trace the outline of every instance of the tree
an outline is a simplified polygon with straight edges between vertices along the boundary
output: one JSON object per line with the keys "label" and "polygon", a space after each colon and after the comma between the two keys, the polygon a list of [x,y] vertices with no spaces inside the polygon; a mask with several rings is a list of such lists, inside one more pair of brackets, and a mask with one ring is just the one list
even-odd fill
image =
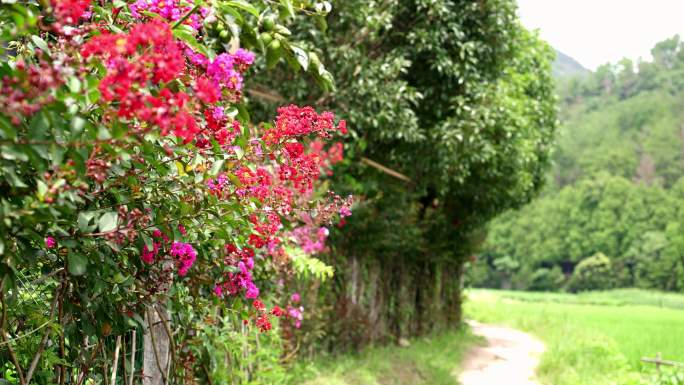
{"label": "tree", "polygon": [[[459,286],[464,262],[482,241],[484,224],[501,211],[530,201],[542,185],[556,122],[550,63],[554,52],[534,34],[524,30],[517,18],[513,0],[484,1],[420,0],[381,3],[353,0],[335,3],[334,20],[328,20],[326,33],[315,36],[318,55],[336,75],[337,92],[317,93],[307,82],[293,88],[284,75],[270,82],[270,86],[286,97],[319,102],[328,108],[343,112],[355,143],[346,147],[348,162],[340,164],[333,184],[336,189],[362,198],[340,235],[334,237],[334,248],[328,259],[339,273],[332,293],[323,293],[323,300],[339,309],[335,318],[327,320],[331,324],[347,323],[332,330],[357,330],[356,324],[368,325],[355,340],[363,342],[423,333],[458,321],[460,310]],[[330,346],[343,346],[347,341],[330,341]],[[368,314],[359,320],[352,314]]]}
{"label": "tree", "polygon": [[597,254],[582,260],[576,267],[568,283],[568,289],[573,292],[593,290],[604,290],[613,287],[612,275],[613,273],[610,258],[601,253]]}

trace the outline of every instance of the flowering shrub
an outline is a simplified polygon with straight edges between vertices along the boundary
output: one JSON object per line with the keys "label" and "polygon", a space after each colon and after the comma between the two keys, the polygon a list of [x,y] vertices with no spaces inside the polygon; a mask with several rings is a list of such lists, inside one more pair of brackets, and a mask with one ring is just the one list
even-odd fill
{"label": "flowering shrub", "polygon": [[346,124],[331,113],[293,105],[280,107],[273,122],[251,124],[244,96],[252,67],[274,66],[282,56],[294,71],[303,69],[326,89],[332,89],[331,77],[319,61],[309,63],[309,54],[287,38],[289,30],[281,24],[304,16],[322,18],[329,8],[324,2],[299,1],[299,16],[290,1],[213,1],[148,0],[103,2],[80,0],[54,0],[1,8],[0,23],[3,63],[0,67],[0,201],[0,303],[2,307],[0,361],[11,363],[9,369],[18,383],[115,383],[114,378],[146,376],[131,354],[136,348],[133,330],[156,327],[152,320],[161,319],[169,342],[170,366],[153,346],[157,368],[165,383],[233,383],[267,381],[255,375],[258,364],[247,358],[256,347],[255,333],[271,331],[277,317],[299,328],[304,317],[298,294],[289,293],[278,282],[302,272],[329,275],[331,270],[311,255],[323,251],[332,223],[351,214],[351,199],[321,190],[319,181],[343,155],[342,143],[327,144],[335,137],[346,133]]}

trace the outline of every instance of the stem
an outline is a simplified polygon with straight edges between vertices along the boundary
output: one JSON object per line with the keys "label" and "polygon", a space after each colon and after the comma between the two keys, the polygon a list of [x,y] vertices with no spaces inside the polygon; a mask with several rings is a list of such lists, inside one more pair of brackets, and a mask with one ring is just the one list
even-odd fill
{"label": "stem", "polygon": [[121,346],[121,336],[117,336],[116,341],[115,347],[113,364],[111,374],[111,384],[114,385],[116,384],[117,371],[118,365],[119,353]]}
{"label": "stem", "polygon": [[124,385],[128,384],[127,369],[126,360],[127,354],[126,345],[127,345],[125,337],[123,338],[122,349],[122,384]]}
{"label": "stem", "polygon": [[202,365],[203,371],[204,371],[208,381],[209,385],[213,385],[213,383],[211,379],[210,374],[205,364],[203,362]]}
{"label": "stem", "polygon": [[[58,323],[60,324],[59,347],[59,352],[60,362],[64,362],[65,354],[64,320],[64,309],[63,311],[64,296],[66,295],[67,285],[66,281],[64,281],[62,294],[60,297],[58,313]],[[64,385],[66,378],[66,368],[63,364],[59,364],[59,385]],[[63,276],[66,277],[66,274]]]}
{"label": "stem", "polygon": [[136,344],[136,330],[133,330],[132,333],[131,354],[131,358],[130,363],[131,367],[130,376],[128,380],[128,385],[132,385],[135,374],[135,366]]}
{"label": "stem", "polygon": [[[2,315],[0,318],[0,334],[2,334],[2,337],[7,346],[8,352],[10,356],[10,359],[15,366],[19,381],[21,385],[26,385],[25,379],[23,375],[23,372],[14,352],[10,344],[10,341],[4,327],[7,316],[7,306],[4,299],[4,290],[0,290],[0,303],[2,306]],[[3,283],[2,288],[4,288],[4,278]]]}
{"label": "stem", "polygon": [[110,385],[108,378],[108,369],[107,360],[106,347],[106,343],[104,343],[100,345],[103,359],[104,357],[103,364],[103,377],[104,385]]}
{"label": "stem", "polygon": [[199,4],[196,4],[195,6],[182,17],[172,25],[171,29],[175,29],[179,26],[185,21],[194,13],[200,8]]}
{"label": "stem", "polygon": [[[102,344],[104,340],[99,340],[98,343],[93,350],[89,361],[84,363],[81,367],[82,371],[79,375],[77,385],[82,385],[85,381],[88,376],[88,374],[90,367],[94,360],[98,351],[99,351]],[[87,345],[87,336],[84,340],[83,350],[85,350]]]}

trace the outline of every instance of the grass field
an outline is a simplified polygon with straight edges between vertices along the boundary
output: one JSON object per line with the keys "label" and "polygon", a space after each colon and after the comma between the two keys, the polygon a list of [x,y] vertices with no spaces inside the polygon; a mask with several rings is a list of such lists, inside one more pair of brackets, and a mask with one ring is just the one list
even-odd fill
{"label": "grass field", "polygon": [[466,349],[479,340],[466,330],[445,333],[442,333],[412,341],[409,347],[388,346],[364,349],[361,354],[339,356],[328,359],[318,360],[312,365],[308,364],[295,369],[302,373],[296,384],[315,385],[457,385],[456,377],[459,363]]}
{"label": "grass field", "polygon": [[650,368],[639,362],[642,356],[654,356],[659,352],[667,359],[684,362],[684,295],[666,294],[636,290],[624,290],[576,295],[551,293],[533,293],[485,290],[469,290],[465,316],[479,321],[509,325],[535,334],[547,344],[547,351],[542,358],[538,374],[545,383],[557,385],[611,384],[636,384]]}

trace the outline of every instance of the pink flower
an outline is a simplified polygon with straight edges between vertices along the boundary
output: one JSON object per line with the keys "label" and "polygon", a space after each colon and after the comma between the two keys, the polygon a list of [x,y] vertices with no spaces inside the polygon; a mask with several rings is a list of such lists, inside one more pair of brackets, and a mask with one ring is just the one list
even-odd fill
{"label": "pink flower", "polygon": [[348,133],[346,121],[346,120],[341,119],[338,123],[338,130],[339,130],[341,134],[345,135]]}
{"label": "pink flower", "polygon": [[254,64],[255,54],[242,48],[238,48],[236,52],[233,55],[234,63],[239,66],[242,65],[248,66]]}
{"label": "pink flower", "polygon": [[56,244],[56,242],[55,238],[49,236],[45,238],[45,244],[48,249],[54,248]]}
{"label": "pink flower", "polygon": [[349,207],[345,206],[341,206],[339,210],[339,213],[342,218],[346,217],[351,216],[352,213]]}
{"label": "pink flower", "polygon": [[294,303],[299,303],[301,299],[300,296],[301,295],[297,292],[296,292],[292,294],[290,300]]}
{"label": "pink flower", "polygon": [[251,281],[247,283],[247,288],[245,293],[245,297],[251,299],[257,298],[259,295],[259,288],[255,286],[253,282],[252,283]]}

